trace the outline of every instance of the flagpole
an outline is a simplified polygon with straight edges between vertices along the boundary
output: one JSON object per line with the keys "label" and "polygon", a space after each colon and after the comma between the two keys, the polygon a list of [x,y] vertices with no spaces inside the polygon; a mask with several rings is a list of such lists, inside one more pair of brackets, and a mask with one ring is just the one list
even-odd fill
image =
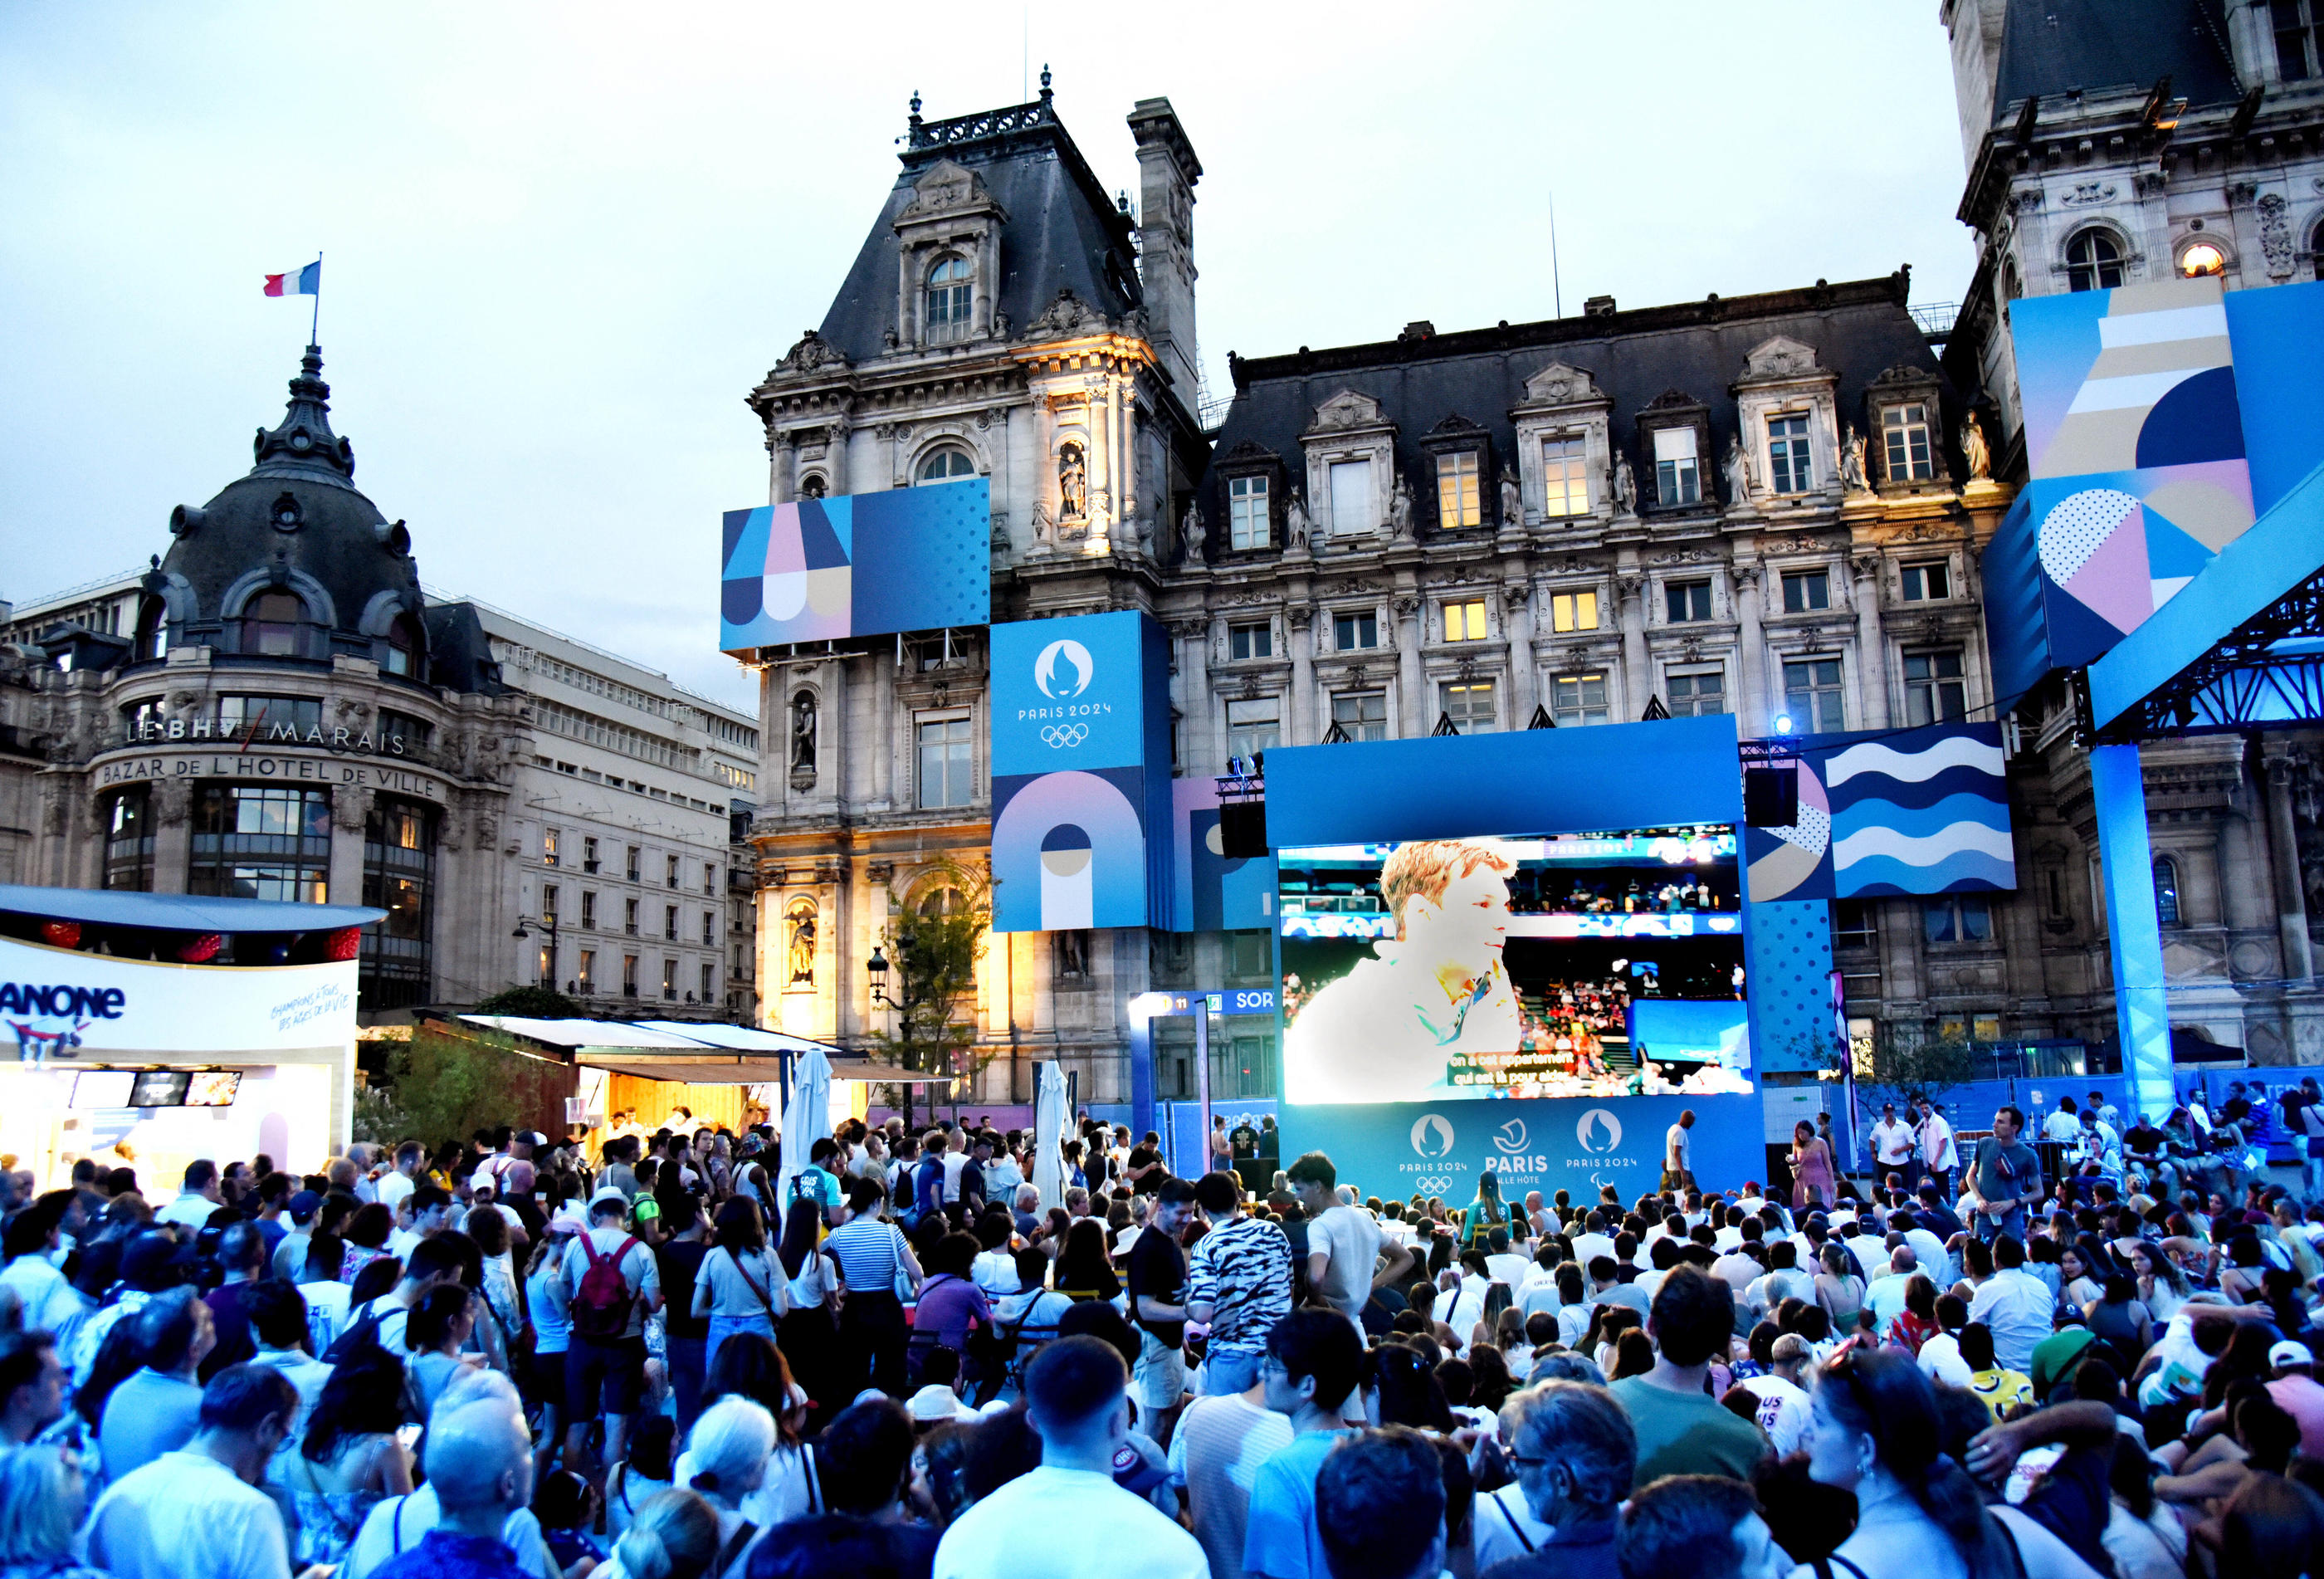
{"label": "flagpole", "polygon": [[322,252],[318,250],[317,260],[318,271],[317,289],[310,323],[310,345],[318,347],[319,297],[319,288],[320,282],[319,265],[322,260]]}

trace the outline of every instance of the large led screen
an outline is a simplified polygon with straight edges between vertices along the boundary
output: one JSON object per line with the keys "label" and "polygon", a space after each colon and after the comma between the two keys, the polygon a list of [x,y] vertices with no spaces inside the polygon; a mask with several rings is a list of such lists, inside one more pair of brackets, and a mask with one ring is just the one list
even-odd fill
{"label": "large led screen", "polygon": [[1731,826],[1708,826],[1598,834],[1442,839],[1279,850],[1278,912],[1285,1021],[1284,1094],[1294,1104],[1738,1093],[1752,1091],[1736,844]]}

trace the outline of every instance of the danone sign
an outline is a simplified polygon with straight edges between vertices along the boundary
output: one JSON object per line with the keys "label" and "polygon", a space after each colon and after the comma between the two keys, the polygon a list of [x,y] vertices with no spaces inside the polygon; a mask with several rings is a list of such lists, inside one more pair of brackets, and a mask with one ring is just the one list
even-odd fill
{"label": "danone sign", "polygon": [[20,1059],[116,1052],[243,1053],[335,1047],[352,1039],[355,1027],[356,962],[274,967],[221,967],[134,961],[0,938],[0,1057],[13,1045]]}

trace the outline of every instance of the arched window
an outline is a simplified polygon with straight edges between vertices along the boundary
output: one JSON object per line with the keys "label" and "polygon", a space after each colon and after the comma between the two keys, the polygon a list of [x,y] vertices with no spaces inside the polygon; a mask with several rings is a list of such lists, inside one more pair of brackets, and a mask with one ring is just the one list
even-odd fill
{"label": "arched window", "polygon": [[965,898],[957,888],[946,885],[935,889],[923,897],[918,908],[919,915],[925,919],[935,920],[965,913],[968,905]]}
{"label": "arched window", "polygon": [[811,473],[802,478],[798,486],[798,496],[803,499],[820,499],[825,497],[827,485],[823,476]]}
{"label": "arched window", "polygon": [[169,637],[167,607],[162,598],[149,596],[142,601],[134,641],[134,660],[140,661],[157,660],[166,657]]}
{"label": "arched window", "polygon": [[305,613],[303,603],[296,593],[272,590],[251,598],[243,609],[241,651],[247,655],[300,656],[302,651],[301,628]]}
{"label": "arched window", "polygon": [[2181,921],[2178,870],[2174,860],[2168,856],[2156,857],[2153,863],[2153,878],[2159,924],[2165,927],[2177,927]]}
{"label": "arched window", "polygon": [[2120,250],[2111,236],[2097,229],[2087,229],[2074,236],[2067,246],[2070,288],[2072,291],[2116,288],[2125,283]]}
{"label": "arched window", "polygon": [[382,666],[383,673],[410,678],[416,676],[420,668],[423,652],[422,638],[416,623],[408,614],[398,616],[390,626]]}
{"label": "arched window", "polygon": [[948,482],[974,476],[975,467],[973,459],[962,449],[946,446],[931,451],[920,461],[916,475],[916,485]]}
{"label": "arched window", "polygon": [[2217,276],[2224,273],[2226,260],[2223,251],[2217,244],[2207,240],[2200,240],[2187,246],[2180,254],[2178,268],[2182,277],[2192,278]]}
{"label": "arched window", "polygon": [[964,337],[968,331],[971,310],[971,269],[966,260],[956,254],[939,259],[928,272],[927,297],[927,325],[930,340],[945,340]]}

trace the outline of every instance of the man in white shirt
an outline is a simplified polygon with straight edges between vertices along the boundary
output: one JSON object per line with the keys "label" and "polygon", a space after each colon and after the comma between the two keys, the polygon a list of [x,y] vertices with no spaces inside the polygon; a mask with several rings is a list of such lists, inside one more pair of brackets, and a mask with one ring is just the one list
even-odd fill
{"label": "man in white shirt", "polygon": [[410,1310],[438,1282],[456,1282],[460,1277],[461,1264],[458,1255],[439,1238],[421,1241],[405,1260],[402,1277],[388,1292],[349,1310],[340,1331],[343,1335],[366,1322],[375,1323],[377,1341],[393,1355],[405,1353],[405,1328]]}
{"label": "man in white shirt", "polygon": [[1869,1140],[1878,1180],[1884,1181],[1890,1171],[1903,1172],[1907,1169],[1914,1154],[1913,1129],[1898,1119],[1894,1103],[1883,1105],[1881,1119],[1871,1127]]}
{"label": "man in white shirt", "polygon": [[1251,1489],[1261,1464],[1294,1439],[1289,1418],[1265,1408],[1263,1385],[1256,1383],[1245,1392],[1197,1398],[1188,1403],[1173,1433],[1167,1454],[1171,1483],[1180,1493],[1194,1534],[1209,1559],[1212,1579],[1241,1579]]}
{"label": "man in white shirt", "polygon": [[[1904,1309],[1909,1280],[1921,1272],[1917,1253],[1911,1245],[1900,1242],[1890,1249],[1886,1269],[1868,1282],[1864,1297],[1865,1304],[1874,1311],[1877,1320],[1876,1334],[1885,1337],[1891,1325]],[[1860,1239],[1858,1243],[1868,1245],[1871,1242]]]}
{"label": "man in white shirt", "polygon": [[0,1249],[5,1251],[7,1265],[0,1274],[0,1286],[14,1290],[20,1306],[22,1329],[60,1334],[89,1308],[87,1302],[58,1269],[51,1259],[60,1244],[63,1220],[72,1196],[60,1190],[23,1209],[8,1223]]}
{"label": "man in white shirt", "polygon": [[1770,1374],[1748,1379],[1741,1384],[1760,1400],[1755,1419],[1768,1436],[1779,1460],[1796,1451],[1812,1417],[1812,1406],[1800,1381],[1811,1353],[1806,1341],[1789,1332],[1774,1341]]}
{"label": "man in white shirt", "polygon": [[280,1370],[246,1363],[226,1369],[203,1390],[198,1434],[186,1447],[162,1455],[112,1484],[91,1510],[86,1532],[88,1561],[116,1579],[282,1579],[290,1568],[282,1520],[273,1501],[258,1489],[298,1410],[298,1391]]}
{"label": "man in white shirt", "polygon": [[2079,1139],[2081,1130],[2080,1121],[2077,1105],[2071,1096],[2061,1096],[2052,1113],[2045,1117],[2040,1135],[2043,1140],[2060,1143],[2070,1143]]}
{"label": "man in white shirt", "polygon": [[182,1192],[154,1214],[155,1222],[179,1225],[189,1239],[198,1234],[222,1203],[217,1166],[212,1159],[201,1159],[188,1164],[184,1171]]}
{"label": "man in white shirt", "polygon": [[375,1182],[374,1192],[378,1203],[388,1206],[392,1212],[398,1210],[417,1187],[417,1177],[425,1160],[424,1147],[417,1140],[406,1140],[396,1149],[392,1168]]}
{"label": "man in white shirt", "polygon": [[1508,1229],[1498,1225],[1488,1230],[1486,1263],[1491,1279],[1508,1284],[1513,1294],[1523,1285],[1533,1269],[1533,1264],[1528,1258],[1510,1249]]}
{"label": "man in white shirt", "polygon": [[1695,1183],[1692,1168],[1691,1130],[1697,1117],[1692,1110],[1682,1111],[1676,1122],[1666,1131],[1663,1168],[1662,1187],[1666,1191],[1693,1188]]}
{"label": "man in white shirt", "polygon": [[[430,1482],[408,1496],[388,1498],[373,1507],[350,1548],[337,1579],[366,1579],[385,1563],[419,1545],[445,1518],[437,1487]],[[513,1384],[497,1371],[479,1371],[458,1373],[446,1387],[429,1417],[431,1427],[455,1423],[466,1429],[476,1414],[497,1415],[522,1430],[523,1408]],[[539,1579],[563,1579],[563,1572],[543,1539],[537,1517],[527,1508],[519,1508],[504,1519],[499,1537]]]}
{"label": "man in white shirt", "polygon": [[1600,1256],[1613,1257],[1615,1250],[1614,1241],[1607,1232],[1606,1219],[1600,1211],[1592,1209],[1584,1220],[1584,1232],[1570,1237],[1572,1259],[1586,1269],[1591,1261]]}
{"label": "man in white shirt", "polygon": [[1969,1307],[1969,1320],[1987,1325],[1992,1334],[1997,1362],[2004,1369],[2030,1375],[2034,1347],[2052,1334],[2053,1299],[2045,1283],[2024,1270],[2024,1250],[2014,1238],[2004,1236],[1994,1242],[1995,1274],[1978,1288]]}
{"label": "man in white shirt", "polygon": [[1059,1537],[1065,1531],[1103,1531],[1110,1579],[1213,1579],[1204,1547],[1191,1534],[1113,1480],[1117,1454],[1130,1441],[1127,1373],[1117,1349],[1084,1334],[1042,1345],[1026,1369],[1028,1419],[1043,1442],[1039,1466],[1003,1484],[960,1516],[945,1531],[936,1551],[932,1579],[1079,1579],[1089,1565],[1085,1543]]}
{"label": "man in white shirt", "polygon": [[1341,1201],[1335,1192],[1336,1172],[1329,1159],[1321,1152],[1309,1152],[1296,1160],[1286,1174],[1300,1205],[1311,1216],[1308,1235],[1308,1278],[1314,1290],[1360,1327],[1360,1313],[1375,1288],[1401,1275],[1415,1263],[1414,1252],[1403,1246],[1387,1246],[1385,1268],[1382,1264],[1382,1238],[1377,1223],[1367,1212]]}
{"label": "man in white shirt", "polygon": [[1893,1228],[1904,1235],[1906,1244],[1913,1249],[1918,1267],[1941,1289],[1949,1287],[1955,1279],[1948,1276],[1950,1255],[1941,1238],[1929,1229],[1920,1225],[1919,1219],[1908,1212],[1900,1211],[1891,1218]]}
{"label": "man in white shirt", "polygon": [[1919,1105],[1920,1122],[1915,1131],[1918,1159],[1923,1175],[1937,1184],[1941,1195],[1950,1195],[1953,1174],[1959,1164],[1953,1131],[1941,1106],[1924,1096]]}
{"label": "man in white shirt", "polygon": [[[604,1189],[590,1202],[590,1229],[566,1245],[562,1263],[566,1287],[573,1291],[574,1328],[568,1351],[567,1463],[582,1461],[590,1423],[602,1408],[605,1422],[604,1462],[619,1461],[630,1419],[642,1399],[647,1349],[643,1335],[644,1321],[663,1301],[654,1253],[622,1227],[627,1204],[617,1189]],[[592,1335],[581,1330],[597,1314],[587,1309],[581,1292],[594,1260],[601,1264],[611,1257],[625,1287],[624,1317],[619,1333]]]}

